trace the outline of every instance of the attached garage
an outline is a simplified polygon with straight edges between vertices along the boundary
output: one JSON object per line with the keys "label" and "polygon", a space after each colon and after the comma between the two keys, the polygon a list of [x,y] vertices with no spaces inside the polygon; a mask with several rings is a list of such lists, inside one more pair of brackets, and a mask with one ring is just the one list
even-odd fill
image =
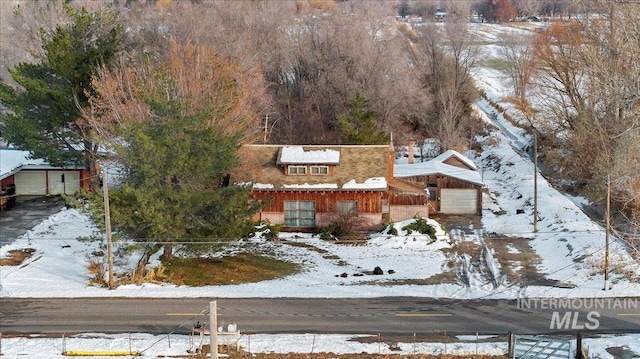
{"label": "attached garage", "polygon": [[478,210],[478,189],[459,189],[443,188],[441,191],[441,200],[440,212],[444,214],[475,214]]}

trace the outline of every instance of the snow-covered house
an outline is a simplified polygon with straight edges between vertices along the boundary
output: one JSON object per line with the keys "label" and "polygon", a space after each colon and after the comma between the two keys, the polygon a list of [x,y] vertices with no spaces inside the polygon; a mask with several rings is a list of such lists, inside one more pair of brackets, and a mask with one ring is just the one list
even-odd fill
{"label": "snow-covered house", "polygon": [[439,213],[444,214],[469,214],[482,215],[482,191],[484,184],[482,177],[473,161],[456,151],[449,150],[428,161],[412,163],[411,158],[408,163],[396,164],[394,168],[394,177],[399,180],[412,182],[425,187],[429,194],[429,211],[433,214]]}
{"label": "snow-covered house", "polygon": [[88,188],[89,174],[87,169],[73,166],[67,167],[55,167],[40,159],[32,159],[29,152],[10,148],[0,148],[0,183],[1,187],[0,200],[0,207],[4,209],[10,197],[24,195],[50,195],[73,194],[81,188]]}
{"label": "snow-covered house", "polygon": [[244,145],[240,151],[242,165],[230,176],[234,183],[251,183],[253,197],[264,203],[258,219],[275,224],[284,224],[287,229],[307,229],[329,225],[347,216],[355,216],[357,225],[363,229],[379,227],[388,220],[400,220],[410,218],[418,213],[427,217],[427,195],[424,189],[409,183],[395,183],[393,176],[393,147],[386,145],[321,145],[303,146],[281,145]]}

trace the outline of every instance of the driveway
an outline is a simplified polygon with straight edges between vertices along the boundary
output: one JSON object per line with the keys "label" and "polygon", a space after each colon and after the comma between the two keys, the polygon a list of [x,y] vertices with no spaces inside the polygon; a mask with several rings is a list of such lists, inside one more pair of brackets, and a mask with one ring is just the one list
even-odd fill
{"label": "driveway", "polygon": [[60,196],[18,196],[14,207],[10,209],[0,212],[0,247],[11,243],[54,213],[60,211],[65,204],[64,199]]}

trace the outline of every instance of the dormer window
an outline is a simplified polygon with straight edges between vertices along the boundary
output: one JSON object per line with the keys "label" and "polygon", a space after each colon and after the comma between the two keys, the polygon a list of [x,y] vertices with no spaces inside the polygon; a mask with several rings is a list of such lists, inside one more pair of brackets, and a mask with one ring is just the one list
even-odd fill
{"label": "dormer window", "polygon": [[312,146],[306,149],[301,146],[287,146],[280,149],[276,164],[282,166],[286,175],[295,176],[331,176],[334,168],[340,165],[340,151],[328,148],[317,149]]}
{"label": "dormer window", "polygon": [[310,168],[311,175],[328,175],[329,173],[329,168],[328,166],[324,166],[312,165]]}
{"label": "dormer window", "polygon": [[288,174],[291,175],[306,175],[306,166],[288,166]]}

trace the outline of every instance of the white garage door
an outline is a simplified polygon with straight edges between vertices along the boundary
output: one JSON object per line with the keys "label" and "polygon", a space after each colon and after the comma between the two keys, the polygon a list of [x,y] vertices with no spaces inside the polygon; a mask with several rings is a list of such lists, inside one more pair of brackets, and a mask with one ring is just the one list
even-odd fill
{"label": "white garage door", "polygon": [[477,191],[474,189],[441,189],[441,207],[440,209],[441,213],[450,214],[475,214],[477,210]]}
{"label": "white garage door", "polygon": [[46,195],[46,171],[21,171],[15,174],[16,195]]}
{"label": "white garage door", "polygon": [[[80,190],[80,181],[79,172],[75,171],[50,171],[49,176],[50,194],[52,195],[67,194],[71,195]],[[63,173],[64,175],[64,183],[63,180]]]}

